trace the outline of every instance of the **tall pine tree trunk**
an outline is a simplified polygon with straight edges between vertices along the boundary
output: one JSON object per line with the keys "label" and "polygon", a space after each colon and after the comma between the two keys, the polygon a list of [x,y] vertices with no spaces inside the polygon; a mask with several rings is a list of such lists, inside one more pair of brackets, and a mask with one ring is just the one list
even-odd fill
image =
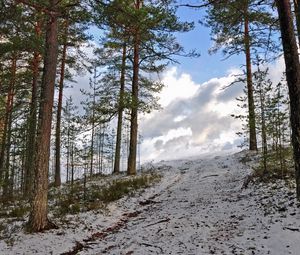
{"label": "tall pine tree trunk", "polygon": [[[10,141],[8,141],[8,137],[10,140],[11,122],[13,121],[11,121],[15,89],[16,78],[17,58],[15,52],[12,57],[11,70],[11,79],[9,85],[6,101],[5,111],[4,122],[3,133],[1,142],[0,161],[0,183],[2,182],[3,178],[3,176],[6,180],[8,173],[8,169],[6,169],[7,165],[5,163],[5,158],[7,161],[7,157],[6,153],[9,151],[7,147],[10,146]],[[5,193],[5,186],[8,183],[4,183],[3,189],[3,193]]]}
{"label": "tall pine tree trunk", "polygon": [[[40,75],[39,69],[41,61],[41,56],[40,52],[36,51],[35,50],[32,62],[32,83],[31,94],[30,111],[28,119],[27,137],[26,142],[25,164],[25,168],[24,170],[25,174],[24,179],[24,197],[30,197],[32,193],[34,172],[33,170],[34,166],[35,145],[37,120],[37,116],[38,84],[39,75]],[[41,36],[41,22],[37,22],[35,28],[35,32],[37,36]]]}
{"label": "tall pine tree trunk", "polygon": [[249,125],[249,149],[252,150],[257,150],[256,128],[255,117],[255,108],[254,101],[253,88],[251,59],[250,44],[249,25],[249,21],[248,12],[246,9],[245,13],[244,30],[245,56],[246,54],[246,65],[247,85],[248,105],[249,117],[248,115]]}
{"label": "tall pine tree trunk", "polygon": [[97,73],[97,69],[95,66],[94,70],[93,87],[93,99],[92,112],[92,116],[91,120],[92,124],[91,133],[91,141],[90,154],[91,158],[90,163],[90,176],[91,178],[93,174],[94,162],[94,148],[95,130],[95,117],[96,99],[96,85]]}
{"label": "tall pine tree trunk", "polygon": [[[4,113],[2,109],[0,109],[0,140],[2,143],[2,139],[4,131],[4,119],[3,117]],[[2,84],[1,78],[0,80],[0,96],[1,94],[0,99],[4,98],[3,97]],[[1,175],[1,167],[0,169],[0,175]],[[2,70],[1,66],[0,69],[1,67],[0,72],[2,72],[1,68]],[[0,149],[1,151],[1,147],[0,145]],[[0,176],[0,180],[1,180],[1,176]]]}
{"label": "tall pine tree trunk", "polygon": [[292,132],[292,141],[294,157],[295,165],[295,173],[297,189],[297,197],[300,201],[300,66],[298,54],[298,50],[294,30],[293,19],[291,11],[291,6],[289,0],[276,0],[276,2],[279,18],[281,34],[285,62],[286,68],[286,74],[287,82],[289,90],[290,104],[290,116]]}
{"label": "tall pine tree trunk", "polygon": [[66,20],[64,26],[65,24],[64,36],[63,47],[61,63],[60,77],[59,84],[59,93],[58,97],[57,114],[56,124],[55,145],[55,175],[54,186],[59,187],[61,184],[61,164],[60,160],[61,156],[61,118],[62,112],[63,94],[65,71],[67,53],[68,25],[68,20]]}
{"label": "tall pine tree trunk", "polygon": [[[134,39],[134,45],[133,68],[132,91],[132,104],[131,108],[130,129],[130,138],[128,163],[127,172],[128,175],[136,175],[136,167],[137,147],[138,125],[138,105],[139,97],[138,99],[139,89],[139,73],[140,41],[140,32],[138,27],[135,32]],[[136,9],[140,9],[142,2],[139,0],[137,0],[135,5]]]}
{"label": "tall pine tree trunk", "polygon": [[114,168],[113,173],[115,174],[119,174],[120,172],[120,165],[121,151],[122,131],[124,104],[125,83],[126,60],[126,43],[124,43],[123,46],[121,70],[119,99],[118,120],[117,129],[116,140],[115,155]]}
{"label": "tall pine tree trunk", "polygon": [[58,0],[49,0],[49,7],[52,12],[47,23],[44,64],[41,93],[41,101],[39,113],[38,128],[36,143],[35,170],[35,186],[32,201],[32,207],[29,220],[29,226],[32,231],[36,232],[51,228],[53,226],[48,219],[48,174],[49,168],[50,146],[51,127],[52,117],[52,112],[54,97],[54,91],[56,74],[58,50],[58,18],[55,12]]}
{"label": "tall pine tree trunk", "polygon": [[9,179],[10,175],[9,170],[10,172],[10,157],[11,143],[12,121],[13,106],[14,102],[15,90],[16,80],[17,60],[15,53],[12,58],[11,73],[11,77],[8,94],[7,97],[6,109],[5,124],[5,140],[3,140],[2,148],[5,150],[1,151],[1,157],[3,157],[2,167],[4,176],[3,191],[3,196],[6,202],[9,198],[9,184],[10,180]]}
{"label": "tall pine tree trunk", "polygon": [[11,150],[11,146],[12,128],[12,112],[14,100],[14,91],[13,94],[11,102],[11,107],[9,112],[8,121],[8,125],[6,141],[5,148],[5,165],[4,170],[5,168],[4,175],[3,194],[4,201],[7,202],[12,199],[12,193],[10,193],[10,190],[9,190],[12,179],[11,180],[12,176],[10,172],[11,168],[10,160],[11,156],[10,154]]}
{"label": "tall pine tree trunk", "polygon": [[300,48],[300,7],[299,0],[293,0],[294,4],[294,8],[296,21],[297,34],[298,38],[298,44]]}

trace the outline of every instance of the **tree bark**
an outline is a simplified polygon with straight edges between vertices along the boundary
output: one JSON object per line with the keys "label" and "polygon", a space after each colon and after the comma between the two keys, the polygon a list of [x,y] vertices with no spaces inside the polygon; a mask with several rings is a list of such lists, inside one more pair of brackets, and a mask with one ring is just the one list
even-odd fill
{"label": "tree bark", "polygon": [[125,83],[125,79],[126,59],[126,43],[123,44],[122,61],[121,67],[120,88],[119,100],[118,119],[117,129],[116,140],[115,155],[114,168],[113,173],[115,174],[119,174],[120,172],[120,165],[121,151],[122,131],[123,120],[124,102]]}
{"label": "tree bark", "polygon": [[298,40],[298,44],[300,48],[300,7],[299,0],[293,0],[294,4],[294,8],[296,21],[297,34]]}
{"label": "tree bark", "polygon": [[55,175],[54,186],[59,187],[61,184],[61,164],[60,160],[61,156],[61,117],[62,113],[63,93],[64,85],[65,71],[67,52],[68,27],[68,20],[66,20],[65,23],[63,47],[61,63],[60,77],[59,84],[59,93],[58,97],[57,114],[56,124],[55,145]]}
{"label": "tree bark", "polygon": [[50,143],[52,116],[52,112],[54,97],[54,91],[56,74],[58,50],[58,35],[57,37],[58,29],[57,27],[58,23],[58,18],[55,13],[58,0],[49,0],[49,9],[53,11],[53,13],[49,15],[49,19],[47,23],[44,64],[43,75],[42,79],[41,100],[40,108],[39,112],[38,129],[36,144],[35,169],[35,186],[33,196],[31,203],[32,208],[29,219],[29,226],[32,232],[42,231],[53,227],[53,225],[48,219],[48,178],[50,149]]}
{"label": "tree bark", "polygon": [[[136,166],[137,146],[138,124],[138,105],[139,97],[138,99],[139,89],[139,62],[140,52],[139,54],[140,48],[140,31],[138,27],[135,32],[134,39],[134,45],[133,68],[132,91],[132,100],[130,126],[131,124],[130,131],[130,136],[129,153],[128,162],[127,175],[136,175]],[[141,0],[136,0],[136,9],[140,9],[141,5]]]}
{"label": "tree bark", "polygon": [[[4,113],[1,108],[0,115],[0,141],[2,141],[2,139],[4,131],[4,119],[3,117]],[[3,96],[2,80],[0,78],[0,96],[1,94],[0,98],[4,97]],[[1,179],[1,167],[0,169],[0,181]],[[0,65],[0,72],[2,72],[2,68]],[[1,145],[0,148],[1,150]]]}
{"label": "tree bark", "polygon": [[246,65],[247,85],[248,105],[249,117],[248,115],[249,123],[249,149],[252,150],[257,150],[256,128],[254,98],[253,91],[252,70],[250,44],[249,25],[249,21],[248,12],[249,11],[245,10],[244,32],[245,53],[246,59]]}
{"label": "tree bark", "polygon": [[291,11],[291,6],[289,0],[276,0],[276,2],[279,18],[281,34],[286,70],[286,77],[289,91],[290,103],[290,116],[292,132],[292,141],[294,158],[295,166],[296,187],[297,197],[300,201],[300,65],[299,61],[297,44],[295,35],[294,30],[293,19]]}

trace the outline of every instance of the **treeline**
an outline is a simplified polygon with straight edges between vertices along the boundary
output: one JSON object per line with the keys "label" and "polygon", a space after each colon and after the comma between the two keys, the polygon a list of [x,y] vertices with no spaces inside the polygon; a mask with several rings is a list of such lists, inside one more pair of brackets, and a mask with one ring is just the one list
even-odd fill
{"label": "treeline", "polygon": [[[0,182],[1,202],[4,204],[20,198],[31,201],[31,211],[29,219],[29,228],[33,231],[40,231],[50,228],[54,225],[48,220],[48,198],[49,180],[56,186],[61,186],[62,176],[72,185],[76,176],[91,176],[111,171],[116,174],[120,173],[122,156],[128,158],[126,170],[129,175],[136,175],[139,137],[138,128],[138,115],[158,107],[156,95],[163,86],[156,77],[173,60],[174,55],[196,55],[192,53],[186,54],[181,46],[177,43],[174,33],[190,31],[194,24],[179,21],[173,1],[144,1],[140,0],[94,1],[57,0],[41,1],[22,0],[14,1],[5,0],[1,2],[0,18],[0,92],[0,140]],[[90,74],[90,87],[80,92],[84,98],[82,105],[84,112],[78,110],[71,97],[64,98],[66,85],[73,81],[78,73]],[[86,56],[83,50],[91,44],[90,28],[98,32],[102,38],[94,44],[93,58]],[[111,122],[116,122],[116,128],[112,128]]]}

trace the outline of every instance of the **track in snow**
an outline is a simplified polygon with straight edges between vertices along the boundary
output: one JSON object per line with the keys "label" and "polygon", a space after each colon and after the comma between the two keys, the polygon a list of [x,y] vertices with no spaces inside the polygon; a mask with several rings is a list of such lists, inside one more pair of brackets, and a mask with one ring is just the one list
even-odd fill
{"label": "track in snow", "polygon": [[[154,201],[143,207],[142,212],[136,217],[127,222],[126,226],[104,238],[100,241],[91,243],[88,249],[83,250],[80,254],[138,254],[183,254],[187,255],[206,254],[270,254],[275,255],[292,254],[300,248],[299,242],[292,243],[288,238],[289,231],[284,231],[277,223],[281,235],[272,234],[273,225],[268,217],[263,217],[263,210],[257,207],[257,198],[253,197],[251,190],[241,190],[243,180],[249,170],[246,166],[239,162],[238,155],[233,156],[224,156],[195,160],[185,160],[161,163],[166,167],[170,163],[174,171],[180,171],[181,176],[178,181],[155,197]],[[293,233],[295,238],[300,240],[299,233]],[[282,236],[286,236],[285,241]]]}

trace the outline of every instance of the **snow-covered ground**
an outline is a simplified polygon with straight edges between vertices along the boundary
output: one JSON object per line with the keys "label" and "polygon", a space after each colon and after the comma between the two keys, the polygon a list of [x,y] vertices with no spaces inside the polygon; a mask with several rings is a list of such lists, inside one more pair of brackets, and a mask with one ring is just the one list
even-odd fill
{"label": "snow-covered ground", "polygon": [[73,250],[76,245],[80,254],[127,254],[184,254],[188,255],[215,254],[263,254],[279,255],[292,254],[300,254],[300,204],[296,201],[293,191],[282,181],[278,181],[274,184],[267,184],[251,185],[246,189],[241,189],[244,179],[250,172],[250,167],[239,161],[246,153],[240,153],[232,155],[208,156],[200,158],[172,161],[164,161],[154,165],[164,174],[161,182],[141,193],[129,198],[124,198],[115,203],[110,204],[106,213],[89,212],[70,217],[69,222],[57,230],[32,235],[16,233],[11,236],[11,242],[0,241],[0,254],[59,254]]}

